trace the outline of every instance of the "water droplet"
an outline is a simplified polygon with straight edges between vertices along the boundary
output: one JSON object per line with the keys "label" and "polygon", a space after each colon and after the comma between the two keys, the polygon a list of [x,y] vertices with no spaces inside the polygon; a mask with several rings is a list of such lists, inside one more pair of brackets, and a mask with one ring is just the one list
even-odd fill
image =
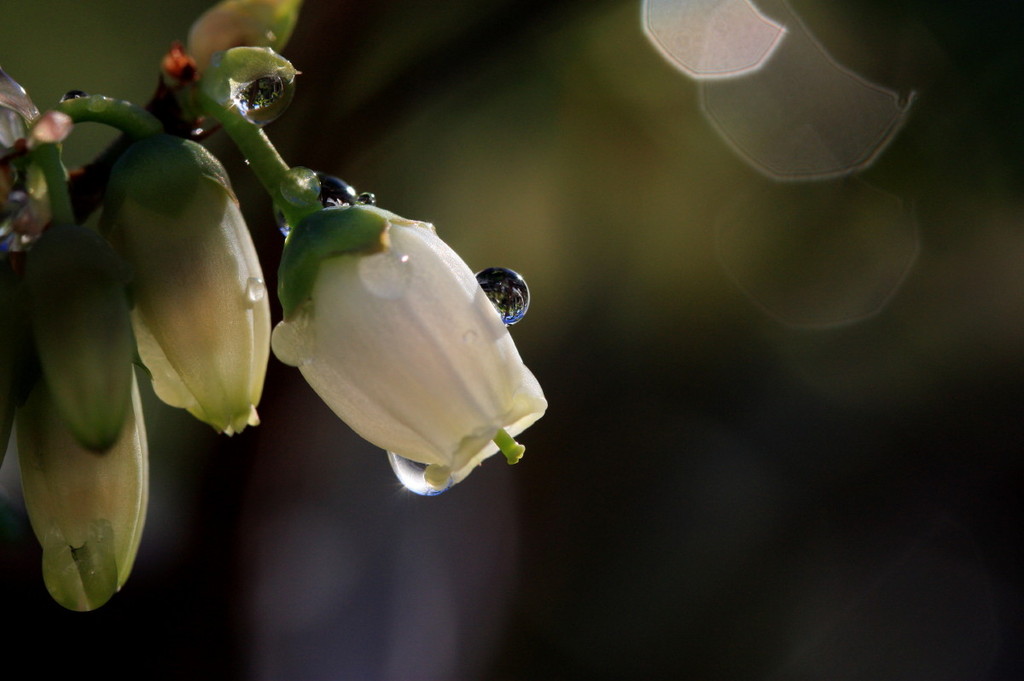
{"label": "water droplet", "polygon": [[95,96],[90,98],[90,100],[87,105],[88,109],[93,112],[102,112],[108,109],[114,100],[112,98],[105,96]]}
{"label": "water droplet", "polygon": [[[408,490],[414,493],[425,496],[436,496],[450,489],[454,483],[449,473],[445,480],[446,469],[435,464],[424,464],[407,459],[389,450],[387,454],[392,469],[400,483]],[[432,474],[441,479],[428,481]]]}
{"label": "water droplet", "polygon": [[242,116],[255,125],[262,126],[271,122],[280,116],[288,106],[292,98],[294,91],[293,81],[285,81],[280,75],[270,75],[258,78],[242,85],[236,89],[233,100]]}
{"label": "water droplet", "polygon": [[506,268],[493,267],[482,270],[476,274],[477,280],[485,294],[501,316],[503,323],[508,326],[516,323],[524,317],[528,309],[530,299],[529,290],[523,277],[514,271]]}
{"label": "water droplet", "polygon": [[319,200],[324,207],[335,207],[345,205],[351,205],[357,202],[358,198],[355,189],[350,185],[339,178],[324,173],[318,172],[317,177],[320,183],[320,187]]}
{"label": "water droplet", "polygon": [[364,205],[370,205],[375,206],[377,201],[374,193],[368,192],[360,193],[356,199],[357,203]]}
{"label": "water droplet", "polygon": [[276,215],[276,219],[279,230],[286,238],[288,236],[291,230],[291,226],[287,221],[283,213],[277,210]]}
{"label": "water droplet", "polygon": [[246,288],[246,298],[251,305],[259,302],[266,296],[266,286],[263,279],[258,277],[251,277],[247,279]]}
{"label": "water droplet", "polygon": [[89,96],[88,93],[81,90],[70,90],[61,97],[60,101],[62,102],[70,100]]}
{"label": "water droplet", "polygon": [[281,198],[294,207],[311,210],[318,204],[318,198],[320,194],[320,182],[316,173],[308,168],[296,166],[290,169],[284,174],[279,186]]}

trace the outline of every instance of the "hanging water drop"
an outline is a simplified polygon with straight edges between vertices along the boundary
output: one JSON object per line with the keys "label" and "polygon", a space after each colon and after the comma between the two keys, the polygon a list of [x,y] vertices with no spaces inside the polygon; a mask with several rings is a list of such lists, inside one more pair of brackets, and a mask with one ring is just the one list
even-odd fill
{"label": "hanging water drop", "polygon": [[287,221],[284,215],[281,211],[276,211],[276,219],[279,230],[286,238],[290,233],[291,229],[291,225]]}
{"label": "hanging water drop", "polygon": [[356,203],[358,199],[357,193],[353,187],[339,178],[318,171],[317,176],[320,183],[320,187],[319,200],[324,207],[334,207],[344,205],[351,205]]}
{"label": "hanging water drop", "polygon": [[266,296],[266,286],[264,280],[258,277],[249,277],[246,284],[246,299],[251,305],[259,302]]}
{"label": "hanging water drop", "polygon": [[376,206],[376,197],[374,193],[368,192],[364,192],[359,194],[356,200],[358,204]]}
{"label": "hanging water drop", "polygon": [[241,84],[235,91],[233,100],[241,115],[250,122],[258,126],[264,126],[279,117],[289,105],[294,93],[293,79],[288,81],[278,75],[270,75],[261,77],[247,83]]}
{"label": "hanging water drop", "polygon": [[450,489],[454,483],[450,474],[446,469],[435,464],[425,464],[409,460],[388,450],[387,455],[392,469],[400,483],[409,491],[424,496],[436,496]]}
{"label": "hanging water drop", "polygon": [[88,93],[81,90],[70,90],[61,97],[60,101],[62,102],[70,100],[89,96]]}
{"label": "hanging water drop", "polygon": [[530,298],[528,286],[522,276],[510,269],[497,267],[491,267],[476,273],[477,280],[485,294],[501,316],[503,323],[507,326],[517,323],[524,317],[528,309]]}

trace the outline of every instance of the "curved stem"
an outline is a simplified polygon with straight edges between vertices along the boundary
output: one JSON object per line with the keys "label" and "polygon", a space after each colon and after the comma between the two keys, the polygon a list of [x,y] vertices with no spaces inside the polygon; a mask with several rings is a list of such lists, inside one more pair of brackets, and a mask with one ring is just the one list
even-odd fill
{"label": "curved stem", "polygon": [[217,120],[245,157],[250,167],[272,199],[276,209],[281,212],[287,222],[294,226],[306,215],[321,208],[319,202],[312,202],[307,205],[298,204],[284,196],[282,190],[294,182],[289,173],[294,170],[287,165],[262,129],[247,120],[234,107],[226,107],[209,96],[201,90],[197,90],[198,99],[204,114]]}
{"label": "curved stem", "polygon": [[47,186],[47,192],[51,208],[53,222],[63,224],[75,224],[74,212],[67,183],[66,169],[63,164],[58,144],[47,143],[36,146],[31,153],[32,162],[42,170]]}
{"label": "curved stem", "polygon": [[120,130],[133,140],[137,140],[164,132],[164,127],[158,119],[143,108],[128,101],[115,99],[99,95],[93,95],[62,101],[55,109],[70,116],[75,123],[86,122],[98,122]]}

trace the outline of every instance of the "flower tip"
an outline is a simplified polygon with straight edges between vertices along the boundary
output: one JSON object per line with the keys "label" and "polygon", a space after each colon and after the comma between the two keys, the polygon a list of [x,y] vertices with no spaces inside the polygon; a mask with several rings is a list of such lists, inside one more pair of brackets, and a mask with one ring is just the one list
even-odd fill
{"label": "flower tip", "polygon": [[215,418],[199,410],[189,410],[192,415],[214,428],[218,433],[226,435],[230,437],[241,432],[248,426],[257,426],[261,423],[255,406],[250,404],[246,412],[240,411],[226,418],[221,419]]}
{"label": "flower tip", "polygon": [[56,527],[44,543],[43,568],[44,583],[54,600],[67,609],[80,612],[94,610],[105,604],[119,588],[117,563],[115,554],[114,531],[110,521],[99,519],[91,523],[88,535],[80,546],[72,546]]}

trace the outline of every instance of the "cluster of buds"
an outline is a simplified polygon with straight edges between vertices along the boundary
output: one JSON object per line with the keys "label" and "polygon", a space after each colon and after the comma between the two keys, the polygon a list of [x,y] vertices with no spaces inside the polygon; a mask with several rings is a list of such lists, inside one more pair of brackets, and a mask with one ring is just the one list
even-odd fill
{"label": "cluster of buds", "polygon": [[[56,601],[73,610],[89,610],[103,604],[125,583],[138,548],[146,511],[149,454],[135,376],[149,378],[158,397],[228,435],[259,423],[257,411],[271,345],[279,360],[297,367],[324,401],[359,434],[385,450],[403,485],[419,494],[440,494],[498,451],[515,464],[524,450],[513,438],[543,415],[547,404],[537,381],[524,365],[506,327],[524,314],[529,295],[520,276],[497,267],[475,275],[428,224],[399,218],[335,177],[285,165],[262,131],[290,102],[296,70],[276,53],[294,25],[299,0],[225,0],[195,22],[187,51],[174,53],[189,63],[167,87],[180,120],[167,122],[127,102],[75,92],[41,115],[18,84],[0,71],[0,443],[6,445],[15,424],[26,508],[43,552],[43,580]],[[194,127],[222,127],[237,144],[275,203],[286,237],[277,287],[285,316],[271,336],[269,297],[255,248],[224,169],[214,156],[194,140],[173,134]],[[60,146],[78,121],[112,124],[124,133],[105,181],[98,230],[86,228],[61,160]]]}

